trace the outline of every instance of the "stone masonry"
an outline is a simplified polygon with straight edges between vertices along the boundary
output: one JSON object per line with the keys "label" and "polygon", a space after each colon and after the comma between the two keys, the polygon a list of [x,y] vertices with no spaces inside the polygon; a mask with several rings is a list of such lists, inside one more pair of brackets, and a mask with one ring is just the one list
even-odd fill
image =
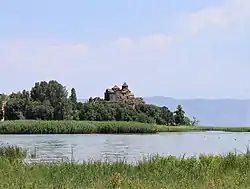
{"label": "stone masonry", "polygon": [[104,100],[109,101],[115,102],[120,101],[125,101],[130,99],[134,99],[135,98],[134,94],[130,91],[128,86],[126,82],[125,81],[121,88],[119,88],[116,84],[113,88],[109,89],[106,89],[105,93],[104,94]]}

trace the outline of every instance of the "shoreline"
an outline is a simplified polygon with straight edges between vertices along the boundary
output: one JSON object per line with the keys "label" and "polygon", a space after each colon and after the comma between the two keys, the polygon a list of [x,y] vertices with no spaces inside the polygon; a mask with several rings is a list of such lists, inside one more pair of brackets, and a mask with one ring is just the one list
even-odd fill
{"label": "shoreline", "polygon": [[21,120],[20,120],[16,120],[12,121],[8,121],[0,122],[0,135],[8,135],[15,134],[19,135],[26,134],[32,135],[33,134],[155,134],[173,132],[203,132],[212,131],[235,132],[250,132],[250,127],[227,127],[193,126],[172,126],[158,125],[146,123],[136,122],[112,121],[70,121],[66,120],[60,121]]}

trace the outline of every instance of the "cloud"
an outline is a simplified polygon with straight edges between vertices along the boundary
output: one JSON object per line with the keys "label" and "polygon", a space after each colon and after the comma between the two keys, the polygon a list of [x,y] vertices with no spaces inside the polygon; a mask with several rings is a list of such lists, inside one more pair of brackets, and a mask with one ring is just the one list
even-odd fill
{"label": "cloud", "polygon": [[250,19],[250,0],[225,0],[221,6],[205,8],[196,12],[190,13],[180,21],[181,27],[184,31],[180,35],[176,36],[175,34],[171,35],[158,34],[154,34],[146,36],[139,37],[138,39],[133,39],[129,37],[120,37],[115,40],[114,44],[118,46],[120,49],[125,50],[129,52],[138,52],[153,51],[166,50],[175,42],[179,40],[184,39],[190,34],[197,34],[208,30],[215,29],[219,30],[234,24],[238,24],[243,23],[247,25]]}
{"label": "cloud", "polygon": [[194,13],[191,13],[185,21],[186,22],[185,24],[188,29],[189,32],[194,33],[198,33],[202,31],[207,29],[224,27],[240,22],[249,22],[250,16],[250,1],[248,0],[227,0],[224,4],[218,7],[209,7]]}
{"label": "cloud", "polygon": [[135,42],[131,39],[128,37],[120,37],[113,43],[119,47],[130,50],[133,50],[136,46]]}
{"label": "cloud", "polygon": [[[218,7],[210,7],[187,15],[180,23],[183,27],[183,32],[181,34],[151,33],[137,37],[129,36],[121,36],[112,40],[107,43],[92,44],[78,43],[78,44],[54,41],[46,41],[35,39],[17,41],[19,40],[8,41],[0,43],[0,55],[1,69],[10,70],[14,73],[13,81],[10,85],[6,85],[9,91],[13,91],[13,87],[16,83],[16,78],[22,78],[22,82],[25,80],[31,84],[22,87],[19,82],[20,89],[29,87],[33,84],[33,80],[40,80],[56,79],[66,85],[77,88],[81,97],[85,97],[101,95],[103,87],[121,83],[125,80],[129,83],[135,94],[146,96],[161,95],[177,97],[227,97],[231,95],[235,97],[246,97],[250,92],[246,85],[243,81],[249,80],[248,72],[249,68],[249,56],[246,49],[249,48],[245,37],[249,36],[248,31],[236,26],[241,24],[249,28],[249,0],[231,0]],[[9,77],[10,72],[4,72],[0,77],[0,82]],[[214,32],[207,35],[206,31],[222,31],[220,32]],[[23,77],[24,73],[30,76]],[[188,35],[190,34],[200,34],[198,35]]]}
{"label": "cloud", "polygon": [[88,54],[88,50],[89,50],[87,45],[83,44],[57,44],[53,45],[49,45],[47,48],[47,51],[50,52],[54,53],[63,54],[69,56],[84,56]]}
{"label": "cloud", "polygon": [[89,47],[84,44],[76,44],[58,43],[48,42],[46,43],[39,40],[27,41],[11,41],[0,44],[3,54],[2,58],[5,63],[2,67],[7,67],[9,68],[23,70],[27,70],[28,67],[30,71],[35,70],[39,72],[47,72],[52,69],[58,69],[58,67],[62,67],[66,71],[74,65],[74,60],[76,59],[80,60],[86,58],[89,52]]}
{"label": "cloud", "polygon": [[152,34],[154,35],[143,36],[136,40],[134,40],[128,37],[120,37],[116,40],[115,40],[114,44],[123,50],[126,50],[132,52],[136,52],[155,51],[167,48],[168,47],[174,42],[175,38],[174,36],[169,36],[161,34]]}

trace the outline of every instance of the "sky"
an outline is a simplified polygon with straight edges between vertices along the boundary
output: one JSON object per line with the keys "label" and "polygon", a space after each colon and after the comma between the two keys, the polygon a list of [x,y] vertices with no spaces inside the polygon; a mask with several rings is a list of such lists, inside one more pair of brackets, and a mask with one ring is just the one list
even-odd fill
{"label": "sky", "polygon": [[194,0],[178,0],[174,1],[166,0],[108,0],[104,1],[98,0],[42,0],[38,1],[30,0],[0,0],[0,21],[1,25],[0,34],[0,93],[8,93],[31,88],[35,82],[46,80],[57,80],[69,89],[74,87],[79,98],[87,98],[91,96],[103,96],[104,90],[116,84],[121,85],[125,80],[136,96],[162,96],[178,98],[236,98],[241,99],[250,98],[250,0],[212,0],[208,1]]}

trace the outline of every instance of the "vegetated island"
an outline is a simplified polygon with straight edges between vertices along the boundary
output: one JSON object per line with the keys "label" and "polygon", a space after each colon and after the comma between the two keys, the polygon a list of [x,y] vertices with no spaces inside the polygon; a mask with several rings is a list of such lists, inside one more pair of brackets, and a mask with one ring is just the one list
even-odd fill
{"label": "vegetated island", "polygon": [[116,85],[110,89],[106,89],[103,98],[97,97],[91,98],[86,102],[79,102],[77,99],[76,91],[73,87],[69,94],[65,86],[54,80],[46,82],[46,81],[37,82],[29,91],[25,90],[7,95],[3,94],[0,95],[0,102],[2,105],[2,110],[0,114],[2,120],[0,123],[0,134],[66,134],[117,133],[147,133],[170,132],[201,131],[242,131],[249,132],[250,128],[202,127],[195,126],[199,123],[195,118],[191,119],[187,117],[181,105],[178,105],[175,111],[171,111],[167,106],[160,107],[150,104],[146,104],[142,97],[135,97],[125,82],[120,88]]}
{"label": "vegetated island", "polygon": [[177,158],[173,156],[163,157],[157,156],[149,158],[149,160],[140,161],[135,165],[129,164],[125,161],[118,161],[113,163],[109,162],[93,161],[78,163],[68,162],[57,164],[24,164],[24,159],[27,155],[27,151],[14,146],[0,147],[0,170],[2,173],[0,177],[0,188],[21,188],[32,189],[37,188],[41,189],[56,188],[83,188],[94,189],[99,188],[118,189],[157,189],[159,188],[174,189],[190,188],[195,189],[233,189],[237,188],[241,189],[250,187],[250,155],[248,150],[246,154],[240,154],[230,153],[226,155],[200,155],[199,157]]}

